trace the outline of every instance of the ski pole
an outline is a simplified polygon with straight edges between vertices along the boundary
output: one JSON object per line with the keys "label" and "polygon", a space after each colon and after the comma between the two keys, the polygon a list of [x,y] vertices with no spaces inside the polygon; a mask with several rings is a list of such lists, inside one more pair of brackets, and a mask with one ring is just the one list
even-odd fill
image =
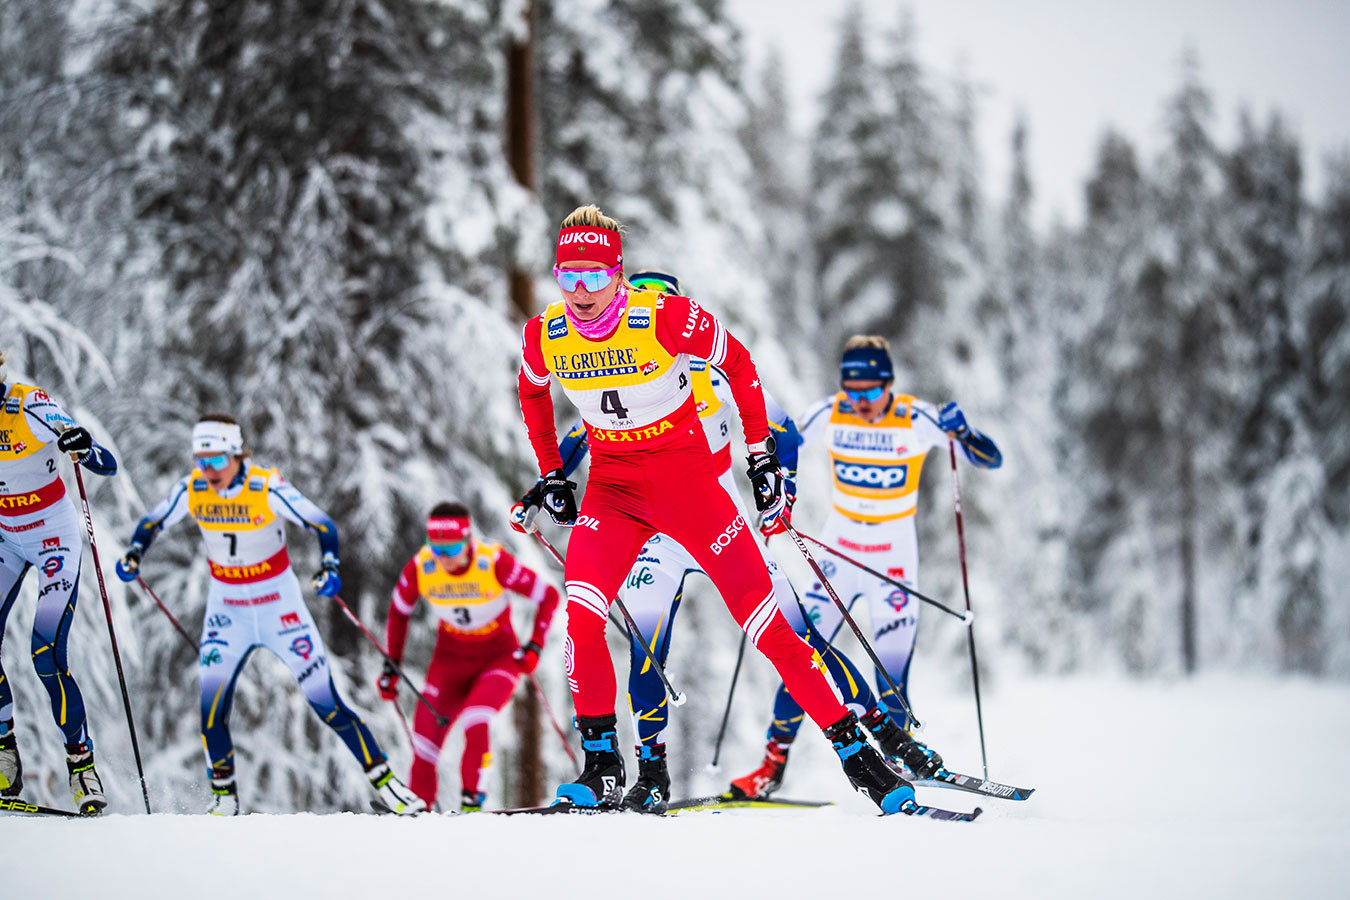
{"label": "ski pole", "polygon": [[198,649],[198,643],[192,639],[185,629],[160,600],[156,594],[138,573],[136,580],[141,587],[153,600],[161,611],[169,620],[173,626],[195,654]]}
{"label": "ski pole", "polygon": [[[675,689],[669,680],[663,666],[647,643],[635,621],[629,613],[619,597],[614,597],[611,602],[613,606],[617,607],[627,625],[630,644],[640,646],[645,656],[659,677],[669,695],[671,704],[678,707],[687,702],[685,694]],[[561,566],[565,567],[565,561],[553,545],[536,530],[531,532]]]}
{"label": "ski pole", "polygon": [[916,727],[922,727],[922,723],[917,719],[902,693],[830,583],[818,563],[810,552],[801,536],[790,523],[785,521],[784,529],[794,542],[811,567],[854,634],[859,641],[887,685]]}
{"label": "ski pole", "polygon": [[738,679],[744,657],[747,638],[746,632],[742,632],[735,666],[728,693],[726,704],[716,740],[713,759],[709,766],[709,771],[714,772],[719,771],[719,765],[720,751],[728,723],[734,692]]}
{"label": "ski pole", "polygon": [[127,720],[146,813],[151,815],[151,809],[140,750],[118,645],[115,634],[111,609],[98,555],[92,516],[82,475],[81,465],[76,461],[74,468],[83,509],[91,552],[106,618],[110,640]]}
{"label": "ski pole", "polygon": [[[968,617],[973,617],[969,588],[962,505],[955,447],[956,443],[955,435],[949,432],[949,453],[951,466],[955,515],[958,535],[959,556],[964,593]],[[980,741],[984,778],[988,782],[988,769],[986,747],[983,727],[977,663],[973,625],[968,620],[968,643]]]}
{"label": "ski pole", "polygon": [[893,579],[866,565],[860,561],[841,552],[821,541],[807,534],[798,532],[801,537],[819,546],[828,552],[878,579],[904,591],[908,594],[941,610],[961,620],[969,626],[973,620],[973,613],[968,611],[963,613],[954,609],[919,592],[909,585]]}
{"label": "ski pole", "polygon": [[351,622],[355,624],[394,669],[410,690],[417,698],[433,715],[441,726],[449,725],[449,719],[439,713],[421,692],[416,689],[400,665],[384,648],[339,595],[334,594],[333,599],[337,602]]}
{"label": "ski pole", "polygon": [[0,797],[0,812],[12,812],[33,815],[41,815],[71,818],[83,818],[82,814],[76,812],[33,804],[16,798]]}
{"label": "ski pole", "polygon": [[555,732],[559,737],[570,760],[575,767],[580,768],[580,764],[567,738],[566,734],[560,725],[548,701],[542,686],[533,673],[529,673],[530,682]]}

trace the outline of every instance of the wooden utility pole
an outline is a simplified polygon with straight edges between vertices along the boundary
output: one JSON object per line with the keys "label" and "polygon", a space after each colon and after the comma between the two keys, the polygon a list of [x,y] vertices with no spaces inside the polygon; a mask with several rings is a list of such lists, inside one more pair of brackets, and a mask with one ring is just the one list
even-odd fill
{"label": "wooden utility pole", "polygon": [[[536,120],[534,78],[534,0],[527,0],[519,26],[508,47],[507,155],[517,182],[532,193],[535,189],[534,161],[536,138]],[[541,712],[538,698],[524,678],[516,697],[513,713],[519,746],[512,804],[523,806],[540,805],[544,795],[546,775],[541,752]],[[508,273],[511,300],[518,318],[523,322],[535,314],[533,281],[529,273],[513,264]]]}

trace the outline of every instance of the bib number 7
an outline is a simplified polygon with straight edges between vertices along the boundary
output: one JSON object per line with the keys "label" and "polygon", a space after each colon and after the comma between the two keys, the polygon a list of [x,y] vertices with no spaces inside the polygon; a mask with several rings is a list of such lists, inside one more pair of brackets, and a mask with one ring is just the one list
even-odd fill
{"label": "bib number 7", "polygon": [[618,390],[607,390],[602,393],[600,407],[601,411],[610,415],[625,419],[629,418],[629,410],[621,403]]}

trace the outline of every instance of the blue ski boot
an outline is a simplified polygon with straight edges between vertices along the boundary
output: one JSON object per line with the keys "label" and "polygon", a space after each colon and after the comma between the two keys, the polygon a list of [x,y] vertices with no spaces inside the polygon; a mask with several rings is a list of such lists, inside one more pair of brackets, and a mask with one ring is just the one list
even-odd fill
{"label": "blue ski boot", "polygon": [[618,808],[624,796],[625,770],[623,759],[618,751],[616,730],[617,716],[611,715],[600,717],[577,718],[577,727],[581,735],[586,762],[575,782],[560,784],[554,805],[571,804],[580,807]]}
{"label": "blue ski boot", "polygon": [[627,793],[622,804],[623,809],[647,813],[664,813],[668,805],[671,781],[666,762],[666,747],[663,743],[652,746],[644,745],[640,748],[638,764],[639,772],[637,780]]}
{"label": "blue ski boot", "polygon": [[851,713],[826,729],[824,734],[831,742],[843,765],[844,772],[855,789],[869,797],[886,814],[893,814],[901,811],[903,805],[914,800],[914,788],[888,767],[879,753],[867,741],[862,732],[857,717]]}

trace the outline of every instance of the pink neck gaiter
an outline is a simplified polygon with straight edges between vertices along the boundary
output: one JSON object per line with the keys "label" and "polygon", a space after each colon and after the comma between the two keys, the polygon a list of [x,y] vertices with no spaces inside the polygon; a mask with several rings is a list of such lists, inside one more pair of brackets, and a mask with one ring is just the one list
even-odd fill
{"label": "pink neck gaiter", "polygon": [[628,296],[626,285],[621,284],[614,298],[602,313],[593,320],[582,322],[575,318],[570,308],[565,306],[568,319],[582,336],[591,340],[598,340],[608,336],[614,331],[627,306]]}

